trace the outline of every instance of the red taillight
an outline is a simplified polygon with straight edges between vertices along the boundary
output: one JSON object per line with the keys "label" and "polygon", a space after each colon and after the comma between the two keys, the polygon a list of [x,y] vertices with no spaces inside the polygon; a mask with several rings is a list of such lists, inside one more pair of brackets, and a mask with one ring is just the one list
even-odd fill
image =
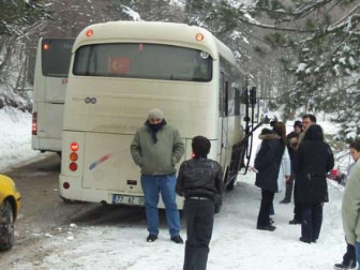
{"label": "red taillight", "polygon": [[45,50],[49,50],[50,47],[49,44],[45,43],[44,45],[43,43],[43,49]]}
{"label": "red taillight", "polygon": [[87,37],[91,37],[93,35],[93,31],[94,30],[90,29],[86,31],[86,35]]}
{"label": "red taillight", "polygon": [[32,135],[37,135],[37,112],[33,112],[32,117]]}
{"label": "red taillight", "polygon": [[80,148],[79,147],[78,143],[74,142],[72,143],[71,143],[70,148],[72,151],[76,151]]}
{"label": "red taillight", "polygon": [[64,190],[65,189],[69,189],[70,188],[70,184],[68,182],[64,182],[63,185]]}
{"label": "red taillight", "polygon": [[71,162],[69,166],[69,169],[72,171],[76,171],[78,167],[77,163],[73,162]]}

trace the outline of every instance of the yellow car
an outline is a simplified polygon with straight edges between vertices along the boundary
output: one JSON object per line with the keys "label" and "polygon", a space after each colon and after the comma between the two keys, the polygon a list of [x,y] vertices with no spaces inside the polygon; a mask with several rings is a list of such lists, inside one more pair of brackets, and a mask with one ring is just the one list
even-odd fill
{"label": "yellow car", "polygon": [[14,223],[19,212],[21,204],[20,198],[21,200],[20,193],[16,189],[14,181],[10,178],[4,175],[0,175],[0,251],[8,250],[11,249],[14,243]]}

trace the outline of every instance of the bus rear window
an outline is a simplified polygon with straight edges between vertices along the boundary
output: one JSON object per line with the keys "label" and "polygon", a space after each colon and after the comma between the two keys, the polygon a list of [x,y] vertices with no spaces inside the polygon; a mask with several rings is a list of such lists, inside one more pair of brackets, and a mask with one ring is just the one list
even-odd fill
{"label": "bus rear window", "polygon": [[68,77],[69,68],[70,64],[71,56],[71,52],[74,40],[70,39],[42,39],[42,72],[44,76],[53,77]]}
{"label": "bus rear window", "polygon": [[169,80],[192,81],[206,82],[212,80],[212,58],[208,53],[199,50],[175,46],[154,44],[138,43],[122,43],[120,44],[101,44],[87,45],[79,48],[75,55],[73,71],[73,75],[86,76],[123,77]]}

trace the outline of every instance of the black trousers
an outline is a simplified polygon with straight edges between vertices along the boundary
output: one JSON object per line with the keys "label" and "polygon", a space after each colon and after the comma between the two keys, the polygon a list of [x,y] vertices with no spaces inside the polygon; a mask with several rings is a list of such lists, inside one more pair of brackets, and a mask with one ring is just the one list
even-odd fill
{"label": "black trousers", "polygon": [[212,200],[208,200],[186,199],[185,204],[184,210],[186,219],[187,233],[187,239],[185,247],[185,254],[183,270],[206,270],[209,250],[209,244],[212,236],[213,224],[215,208],[215,204]]}
{"label": "black trousers", "polygon": [[270,225],[270,213],[271,207],[273,203],[274,196],[274,192],[262,189],[262,195],[260,208],[257,221],[257,226],[266,226]]}
{"label": "black trousers", "polygon": [[320,232],[322,223],[323,215],[323,203],[318,203],[320,204],[306,205],[301,205],[302,213],[301,233],[303,238],[306,240],[311,241],[315,241],[318,239]]}
{"label": "black trousers", "polygon": [[347,243],[347,250],[343,257],[343,264],[347,265],[351,265],[355,264],[355,266],[357,261],[356,256],[356,250],[355,246],[352,245]]}
{"label": "black trousers", "polygon": [[297,203],[295,200],[294,215],[294,220],[300,221],[301,223],[302,217],[302,207],[300,203]]}
{"label": "black trousers", "polygon": [[[302,208],[300,203],[296,201],[296,197],[294,194],[294,204],[295,204],[294,211],[294,220],[301,221],[302,219]],[[296,183],[294,189],[294,193],[295,195],[296,193],[296,188],[297,190]]]}
{"label": "black trousers", "polygon": [[293,186],[294,179],[292,174],[287,182],[286,180],[286,187],[284,200],[287,201],[291,202]]}

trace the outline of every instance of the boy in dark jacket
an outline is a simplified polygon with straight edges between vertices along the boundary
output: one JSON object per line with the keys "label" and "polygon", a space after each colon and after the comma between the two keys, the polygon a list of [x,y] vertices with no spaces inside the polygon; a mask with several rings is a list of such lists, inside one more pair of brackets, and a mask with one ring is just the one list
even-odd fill
{"label": "boy in dark jacket", "polygon": [[202,136],[197,136],[192,139],[193,159],[183,162],[181,165],[177,182],[176,191],[179,195],[185,197],[185,203],[184,210],[186,218],[187,228],[187,239],[185,249],[184,270],[206,270],[209,249],[209,244],[212,236],[213,220],[215,209],[215,203],[216,197],[221,196],[223,189],[223,176],[221,168],[218,162],[206,158],[210,150],[211,144],[207,138]]}

